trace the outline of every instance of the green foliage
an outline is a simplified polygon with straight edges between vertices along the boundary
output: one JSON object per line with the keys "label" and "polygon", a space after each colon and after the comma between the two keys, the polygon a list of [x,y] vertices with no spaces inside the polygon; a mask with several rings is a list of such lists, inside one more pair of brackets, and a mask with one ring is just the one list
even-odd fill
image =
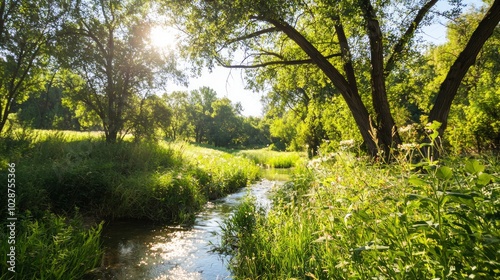
{"label": "green foliage", "polygon": [[48,0],[39,2],[21,1],[1,1],[0,40],[0,131],[1,133],[11,112],[16,104],[26,100],[30,92],[39,90],[43,86],[44,78],[44,70],[49,64],[50,47],[57,29],[58,20],[64,14],[63,10],[59,9],[57,1]]}
{"label": "green foliage", "polygon": [[303,160],[303,156],[297,152],[279,152],[266,149],[261,149],[259,150],[245,150],[239,151],[236,155],[242,156],[248,158],[252,160],[257,164],[265,167],[276,168],[289,168],[299,166]]}
{"label": "green foliage", "polygon": [[[173,144],[146,142],[138,143],[124,141],[113,144],[108,144],[100,138],[92,137],[88,134],[68,133],[43,133],[36,137],[21,140],[3,140],[2,148],[9,149],[3,151],[2,164],[12,162],[16,163],[16,176],[18,184],[23,187],[18,189],[18,208],[22,211],[29,210],[39,219],[47,209],[58,212],[72,212],[76,206],[85,214],[105,218],[130,218],[184,222],[189,222],[208,199],[214,199],[245,186],[258,177],[259,169],[252,161],[220,151],[195,147],[188,144]],[[7,170],[1,169],[0,174],[5,174]]]}
{"label": "green foliage", "polygon": [[212,89],[207,87],[203,87],[198,90],[194,90],[190,92],[174,92],[169,95],[164,96],[173,111],[172,123],[166,131],[166,135],[172,139],[181,139],[188,140],[193,139],[197,144],[208,143],[217,147],[246,147],[263,146],[268,143],[264,128],[262,128],[260,119],[251,117],[247,118],[241,116],[241,103],[232,104],[230,100],[226,98],[217,98],[217,93]]}
{"label": "green foliage", "polygon": [[[16,230],[16,257],[15,274],[7,270],[7,261],[9,257],[4,253],[0,258],[2,262],[2,275],[0,279],[81,279],[94,268],[99,265],[102,255],[100,240],[100,235],[102,228],[102,224],[89,229],[84,227],[81,217],[76,216],[69,220],[62,217],[47,213],[39,220],[32,219],[29,215],[18,220]],[[2,240],[6,241],[9,233],[6,225],[2,224],[0,235]],[[10,252],[10,245],[6,242],[1,242],[0,247],[3,252]]]}
{"label": "green foliage", "polygon": [[[407,169],[399,165],[375,165],[367,163],[351,154],[340,152],[333,157],[311,162],[308,171],[304,171],[275,196],[273,209],[266,215],[247,205],[243,214],[239,212],[225,223],[224,229],[223,244],[232,248],[233,257],[231,267],[238,279],[367,279],[376,278],[399,279],[461,279],[468,278],[491,279],[500,277],[500,262],[498,251],[500,240],[498,206],[500,202],[499,181],[500,170],[494,159],[486,159],[486,165],[481,160],[451,159],[441,163],[425,161],[416,169]],[[253,221],[250,229],[237,222],[243,219]]]}
{"label": "green foliage", "polygon": [[132,116],[129,125],[136,141],[143,140],[155,140],[157,135],[161,133],[161,134],[165,135],[171,124],[173,114],[166,101],[155,95],[147,96],[147,97],[140,101],[137,112]]}

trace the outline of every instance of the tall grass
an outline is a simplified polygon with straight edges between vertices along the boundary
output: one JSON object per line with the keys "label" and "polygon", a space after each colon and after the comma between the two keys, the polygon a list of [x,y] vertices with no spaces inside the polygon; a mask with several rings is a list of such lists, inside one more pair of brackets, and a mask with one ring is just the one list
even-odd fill
{"label": "tall grass", "polygon": [[265,149],[261,149],[257,150],[243,150],[238,152],[237,155],[245,157],[250,159],[261,166],[273,168],[289,168],[297,166],[304,161],[304,156],[297,152],[283,152],[273,151]]}
{"label": "tall grass", "polygon": [[[83,214],[106,218],[132,218],[164,221],[185,222],[189,221],[208,199],[214,199],[244,186],[258,177],[258,167],[249,160],[219,151],[196,147],[188,144],[148,143],[134,143],[125,141],[114,144],[108,144],[101,138],[77,133],[59,132],[30,134],[14,139],[5,139],[0,147],[4,151],[1,163],[15,162],[18,188],[18,206],[20,211],[29,210],[38,218],[48,209],[60,213],[72,212],[77,206]],[[7,169],[1,168],[0,175],[4,175]]]}
{"label": "tall grass", "polygon": [[[396,165],[375,165],[361,160],[350,154],[340,153],[326,161],[317,161],[288,184],[275,200],[273,209],[266,215],[252,206],[245,205],[224,224],[223,249],[233,254],[231,267],[238,279],[473,279],[495,279],[500,277],[500,221],[499,217],[500,193],[499,167],[496,160],[444,160],[440,162],[426,162],[416,167],[407,162],[406,166]],[[247,226],[240,226],[242,219],[254,221]]]}
{"label": "tall grass", "polygon": [[[35,132],[17,131],[12,135],[0,139],[0,178],[7,178],[7,163],[16,163],[16,212],[19,216],[20,225],[17,229],[16,252],[16,279],[79,279],[99,263],[101,252],[99,241],[101,225],[89,230],[82,226],[81,218],[72,216],[77,213],[97,219],[129,218],[186,223],[193,221],[195,213],[210,199],[214,199],[245,186],[258,177],[259,168],[250,160],[220,151],[197,147],[184,143],[175,144],[163,143],[135,143],[124,141],[114,144],[107,144],[101,136],[87,133],[39,131]],[[7,273],[6,254],[2,254],[2,279],[9,279],[13,275]],[[6,222],[7,204],[0,204],[0,220]],[[0,231],[1,240],[7,240],[8,228],[3,225]],[[1,242],[2,252],[8,252],[8,242]],[[0,188],[0,196],[6,198],[6,188]]]}
{"label": "tall grass", "polygon": [[249,182],[258,178],[260,169],[253,161],[222,150],[206,148],[185,143],[180,142],[178,143],[171,143],[167,145],[173,149],[180,152],[186,161],[195,168],[190,170],[191,175],[199,179],[204,193],[206,193],[210,199],[216,198],[228,193],[233,192],[240,188],[245,187]]}
{"label": "tall grass", "polygon": [[[70,220],[47,212],[41,220],[35,220],[25,216],[16,227],[15,260],[15,272],[8,271],[6,266],[8,259],[7,253],[11,245],[6,242],[1,242],[0,247],[2,253],[0,257],[2,264],[2,271],[0,279],[80,279],[94,268],[99,265],[102,253],[100,239],[101,225],[85,230],[81,217],[74,217]],[[4,225],[0,231],[1,241],[7,241],[7,234],[3,231]]]}

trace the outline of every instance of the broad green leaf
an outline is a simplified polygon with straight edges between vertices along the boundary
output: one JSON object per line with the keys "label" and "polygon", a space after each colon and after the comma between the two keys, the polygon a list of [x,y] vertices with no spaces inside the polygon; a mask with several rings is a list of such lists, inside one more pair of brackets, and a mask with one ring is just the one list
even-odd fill
{"label": "broad green leaf", "polygon": [[493,178],[493,176],[489,174],[485,173],[481,173],[480,175],[479,173],[477,180],[477,184],[481,186],[485,186],[491,182]]}
{"label": "broad green leaf", "polygon": [[483,172],[485,168],[486,167],[479,162],[480,161],[474,160],[468,160],[465,165],[465,170],[470,173],[473,174],[478,174],[479,172]]}
{"label": "broad green leaf", "polygon": [[417,176],[416,175],[412,175],[408,180],[409,183],[415,186],[423,186],[427,185],[427,182],[423,180]]}
{"label": "broad green leaf", "polygon": [[457,192],[447,192],[446,195],[448,198],[457,203],[464,204],[470,207],[470,208],[474,208],[475,206],[475,202],[472,195],[466,194],[465,194]]}
{"label": "broad green leaf", "polygon": [[447,180],[451,178],[453,173],[452,169],[448,167],[444,166],[440,167],[439,167],[436,172],[436,177],[443,180]]}

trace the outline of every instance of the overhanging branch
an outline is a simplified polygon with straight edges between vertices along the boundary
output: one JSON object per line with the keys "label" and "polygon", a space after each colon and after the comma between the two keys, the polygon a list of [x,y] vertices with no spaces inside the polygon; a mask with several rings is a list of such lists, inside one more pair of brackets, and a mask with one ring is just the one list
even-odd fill
{"label": "overhanging branch", "polygon": [[278,29],[274,27],[270,27],[272,28],[269,28],[261,30],[248,34],[244,36],[239,37],[229,40],[224,44],[227,45],[237,42],[253,38],[266,34],[278,31]]}
{"label": "overhanging branch", "polygon": [[[215,58],[216,60],[222,67],[227,68],[253,69],[258,68],[274,65],[293,65],[308,64],[313,63],[315,62],[311,59],[295,60],[279,60],[266,62],[257,64],[249,65],[230,65],[226,64],[219,58]],[[324,57],[326,59],[343,56],[340,52],[336,54],[332,54]]]}
{"label": "overhanging branch", "polygon": [[416,30],[419,26],[425,16],[429,11],[439,0],[431,0],[425,4],[418,12],[414,19],[408,27],[406,31],[400,38],[397,43],[393,46],[385,67],[384,71],[384,75],[387,76],[391,72],[395,65],[396,60],[400,57],[404,49],[408,44],[408,43],[413,36]]}

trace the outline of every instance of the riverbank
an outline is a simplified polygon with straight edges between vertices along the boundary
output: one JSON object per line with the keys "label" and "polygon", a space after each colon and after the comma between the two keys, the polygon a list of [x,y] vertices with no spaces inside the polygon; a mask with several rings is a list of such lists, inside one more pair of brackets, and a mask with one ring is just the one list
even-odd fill
{"label": "riverbank", "polygon": [[265,214],[250,202],[241,205],[234,216],[225,222],[222,249],[234,256],[230,265],[237,279],[472,279],[497,279],[500,275],[500,221],[499,217],[500,193],[500,166],[498,157],[486,157],[479,159],[449,158],[438,161],[424,161],[416,165],[402,156],[395,164],[373,163],[348,152],[341,152],[334,155],[312,161],[306,169],[299,170],[293,180],[285,185],[275,197],[272,210]]}
{"label": "riverbank", "polygon": [[231,215],[236,207],[250,194],[260,206],[270,207],[269,193],[271,189],[278,188],[283,182],[272,181],[263,179],[224,197],[209,202],[197,214],[193,225],[188,227],[163,225],[157,225],[136,221],[120,221],[107,225],[104,229],[102,236],[105,252],[101,268],[93,273],[96,279],[198,279],[231,279],[231,273],[227,268],[229,257],[220,255],[213,247],[220,242],[220,226],[224,219]]}
{"label": "riverbank", "polygon": [[[16,279],[53,277],[57,274],[76,279],[98,263],[102,252],[98,249],[101,226],[86,227],[81,216],[90,217],[94,220],[132,219],[183,224],[192,222],[196,214],[208,200],[216,199],[243,187],[259,177],[259,167],[252,160],[223,151],[199,147],[186,143],[134,143],[125,141],[109,145],[99,135],[71,132],[42,132],[16,135],[1,141],[0,178],[7,178],[8,164],[15,163],[16,193],[16,215],[20,222],[16,237],[18,257],[16,267],[23,274],[18,274]],[[7,222],[7,204],[2,204],[2,223]],[[74,266],[68,264],[83,259],[89,260],[88,264]],[[10,244],[3,242],[1,246],[2,252],[7,252]],[[7,267],[2,264],[2,277],[8,277]],[[7,240],[6,226],[0,232],[3,240]],[[81,254],[75,252],[84,245],[89,245]],[[7,198],[6,187],[0,191],[2,197]],[[51,242],[52,237],[62,235],[58,242]],[[0,259],[4,265],[8,258],[4,253]]]}

